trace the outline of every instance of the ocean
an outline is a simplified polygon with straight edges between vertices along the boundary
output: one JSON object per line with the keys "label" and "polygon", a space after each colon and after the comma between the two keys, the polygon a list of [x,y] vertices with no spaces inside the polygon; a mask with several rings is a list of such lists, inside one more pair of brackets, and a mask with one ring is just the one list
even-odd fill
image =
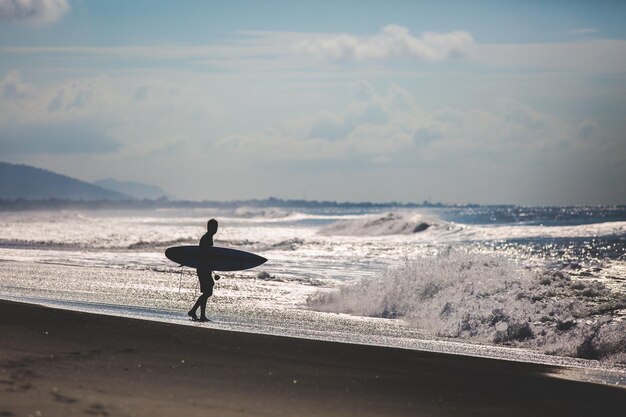
{"label": "ocean", "polygon": [[[0,212],[0,298],[89,312],[232,330],[483,356],[586,368],[586,378],[626,385],[626,207],[546,207],[488,206],[408,208],[398,207],[374,208],[368,205],[345,208],[333,206],[305,209],[240,207],[224,209],[72,210]],[[163,256],[166,247],[197,243],[211,217],[220,221],[214,245],[251,251],[267,258],[269,262],[253,270],[222,273],[208,306],[209,324],[190,322],[185,314],[199,294],[195,270],[177,266]]]}

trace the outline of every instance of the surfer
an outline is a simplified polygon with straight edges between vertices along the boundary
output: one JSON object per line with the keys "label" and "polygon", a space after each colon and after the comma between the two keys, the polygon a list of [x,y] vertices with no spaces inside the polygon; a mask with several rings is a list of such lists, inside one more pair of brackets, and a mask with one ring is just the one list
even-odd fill
{"label": "surfer", "polygon": [[[187,314],[194,320],[198,320],[203,322],[208,320],[205,314],[208,298],[212,295],[215,282],[212,276],[212,272],[209,268],[197,268],[197,273],[200,284],[201,293],[193,307]],[[216,233],[218,229],[218,222],[214,219],[212,219],[207,222],[207,233],[204,234],[200,240],[199,244],[200,248],[208,248],[213,246],[213,237]],[[198,308],[200,308],[200,318],[198,318],[196,313]],[[221,278],[216,273],[215,280],[219,280]]]}

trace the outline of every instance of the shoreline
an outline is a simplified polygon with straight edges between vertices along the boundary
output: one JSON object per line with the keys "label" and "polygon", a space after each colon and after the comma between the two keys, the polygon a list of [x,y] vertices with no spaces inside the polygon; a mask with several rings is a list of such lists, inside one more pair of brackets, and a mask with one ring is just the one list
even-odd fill
{"label": "shoreline", "polygon": [[552,376],[560,367],[458,355],[237,332],[64,310],[0,300],[0,328],[4,337],[0,338],[0,415],[71,415],[214,415],[227,416],[260,415],[284,416],[303,415],[311,416],[502,415],[568,416],[607,413],[626,406],[625,388],[573,381]]}
{"label": "shoreline", "polygon": [[[206,323],[192,322],[183,311],[154,308],[148,309],[141,307],[74,301],[65,301],[40,298],[29,298],[0,296],[0,302],[4,301],[83,313],[140,320],[223,331],[321,341],[325,342],[419,351],[443,354],[543,365],[560,370],[551,376],[571,379],[576,381],[626,387],[626,367],[594,360],[565,356],[549,355],[540,351],[511,346],[500,346],[467,342],[438,338],[427,338],[422,335],[402,336],[375,334],[360,335],[343,331],[334,331],[328,334],[301,328],[279,327],[273,328],[243,321],[231,322],[228,315],[220,315]],[[356,320],[364,318],[345,314],[328,313],[345,319]]]}

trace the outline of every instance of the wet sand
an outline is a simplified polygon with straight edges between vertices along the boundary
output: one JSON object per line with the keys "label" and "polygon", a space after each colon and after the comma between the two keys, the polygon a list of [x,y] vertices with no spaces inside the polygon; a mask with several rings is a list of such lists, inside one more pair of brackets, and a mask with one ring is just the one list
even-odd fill
{"label": "wet sand", "polygon": [[233,332],[60,310],[0,300],[0,416],[149,416],[536,416],[600,416],[626,409],[626,389],[566,380],[548,376],[557,369],[547,366],[389,348],[355,345]]}

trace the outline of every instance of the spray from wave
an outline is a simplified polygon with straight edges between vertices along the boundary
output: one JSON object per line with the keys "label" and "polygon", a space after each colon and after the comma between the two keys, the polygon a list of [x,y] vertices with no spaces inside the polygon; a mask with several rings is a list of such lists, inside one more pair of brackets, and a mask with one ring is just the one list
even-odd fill
{"label": "spray from wave", "polygon": [[355,284],[342,287],[337,291],[319,291],[309,298],[308,305],[315,310],[374,317],[400,318],[412,325],[429,331],[438,336],[460,338],[479,342],[540,349],[547,353],[591,359],[606,359],[612,362],[626,363],[626,321],[620,319],[617,314],[620,309],[626,309],[626,296],[614,294],[600,282],[575,280],[560,271],[532,271],[500,256],[462,252],[449,249],[433,257],[419,257],[387,271],[379,277],[363,279]]}
{"label": "spray from wave", "polygon": [[293,215],[296,213],[289,211],[285,211],[278,208],[261,208],[247,207],[239,207],[233,212],[234,217],[241,218],[253,218],[276,219],[282,219]]}
{"label": "spray from wave", "polygon": [[321,229],[319,234],[326,235],[365,236],[377,236],[418,233],[423,232],[432,227],[440,226],[439,222],[421,214],[417,213],[392,213],[394,212],[376,216],[369,216],[364,218],[342,221],[331,224]]}

